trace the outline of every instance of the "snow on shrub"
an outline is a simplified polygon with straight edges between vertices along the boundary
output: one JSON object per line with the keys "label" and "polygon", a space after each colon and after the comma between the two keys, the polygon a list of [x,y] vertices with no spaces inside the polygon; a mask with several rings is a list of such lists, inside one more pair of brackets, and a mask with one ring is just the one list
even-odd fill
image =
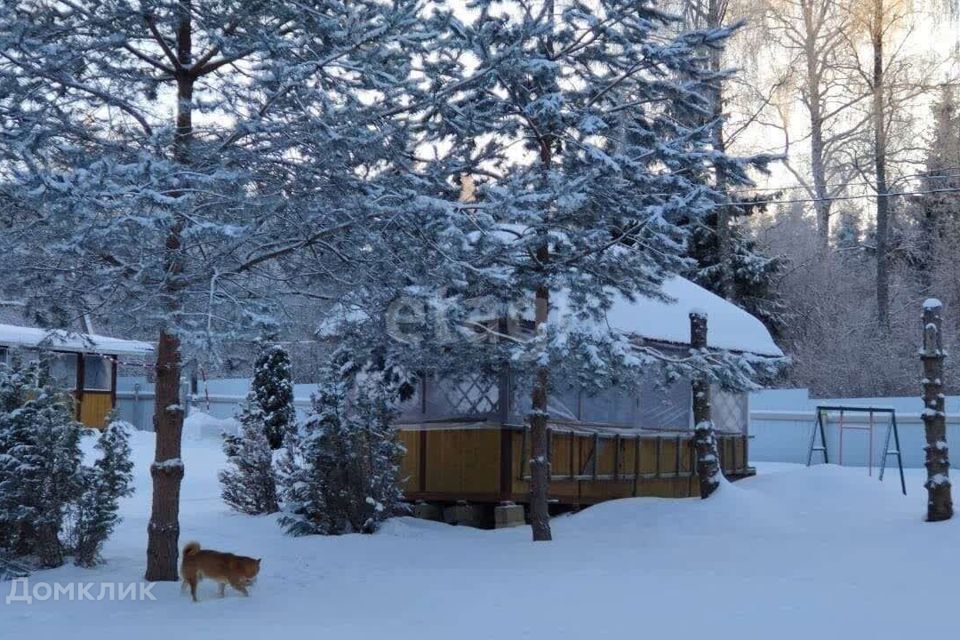
{"label": "snow on shrub", "polygon": [[0,365],[0,554],[6,566],[16,566],[18,572],[34,567],[56,567],[63,564],[65,555],[75,553],[76,564],[89,565],[96,561],[100,549],[118,521],[117,510],[119,497],[130,494],[132,466],[126,426],[115,423],[102,432],[96,447],[103,455],[91,466],[82,465],[81,438],[93,433],[74,419],[72,397],[52,385],[42,363],[14,361],[11,365]]}
{"label": "snow on shrub", "polygon": [[273,450],[279,449],[295,425],[294,396],[289,356],[279,345],[262,348],[257,360],[251,387],[237,419],[240,424],[239,434],[223,434],[223,446],[229,467],[219,474],[224,501],[233,509],[251,515],[273,513],[279,510],[273,461]]}
{"label": "snow on shrub", "polygon": [[275,513],[278,509],[277,489],[273,465],[273,453],[264,428],[264,415],[260,407],[248,397],[238,418],[241,426],[239,435],[223,434],[223,449],[227,459],[228,468],[219,472],[223,499],[230,507],[242,513],[253,515]]}
{"label": "snow on shrub", "polygon": [[372,378],[356,387],[355,398],[348,402],[348,383],[332,379],[321,383],[313,399],[313,408],[294,442],[291,438],[278,465],[284,514],[279,521],[291,535],[362,533],[372,533],[386,519],[405,510],[400,489],[399,462],[404,451],[390,425],[393,414],[378,382]]}
{"label": "snow on shrub", "polygon": [[107,426],[101,433],[94,449],[102,454],[92,467],[84,467],[84,490],[76,505],[72,539],[72,546],[75,564],[82,566],[93,566],[99,562],[101,548],[122,518],[118,515],[120,498],[132,495],[133,466],[129,441],[129,435],[133,428],[129,423],[111,418]]}

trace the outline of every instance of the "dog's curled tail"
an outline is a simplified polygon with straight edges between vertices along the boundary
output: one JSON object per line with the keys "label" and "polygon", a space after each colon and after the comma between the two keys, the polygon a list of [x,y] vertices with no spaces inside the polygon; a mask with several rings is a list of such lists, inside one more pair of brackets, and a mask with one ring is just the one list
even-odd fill
{"label": "dog's curled tail", "polygon": [[200,551],[201,547],[199,543],[195,541],[191,541],[186,544],[183,550],[183,556],[187,557],[196,553]]}

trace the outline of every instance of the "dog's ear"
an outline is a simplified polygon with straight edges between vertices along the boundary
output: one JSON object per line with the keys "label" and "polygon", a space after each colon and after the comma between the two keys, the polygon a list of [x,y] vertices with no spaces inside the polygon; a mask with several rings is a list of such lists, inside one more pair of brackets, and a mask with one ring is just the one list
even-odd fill
{"label": "dog's ear", "polygon": [[258,558],[256,561],[258,566],[259,567],[261,563],[262,558]]}

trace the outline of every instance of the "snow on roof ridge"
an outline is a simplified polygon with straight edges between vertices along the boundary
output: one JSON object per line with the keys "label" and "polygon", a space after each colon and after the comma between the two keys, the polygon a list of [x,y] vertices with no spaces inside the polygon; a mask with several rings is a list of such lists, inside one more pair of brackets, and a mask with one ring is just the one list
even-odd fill
{"label": "snow on roof ridge", "polygon": [[0,324],[0,345],[34,348],[44,345],[56,348],[86,353],[101,353],[111,355],[145,355],[153,352],[153,346],[146,342],[116,338],[94,334],[89,334],[57,329],[52,330],[14,325]]}
{"label": "snow on roof ridge", "polygon": [[[651,340],[682,344],[690,344],[690,313],[697,313],[708,318],[707,342],[710,347],[782,358],[783,353],[761,321],[743,309],[679,275],[665,278],[661,291],[670,301],[638,296],[634,302],[619,294],[615,294],[612,306],[606,313],[607,323],[613,329]],[[568,301],[565,295],[555,295],[556,309],[561,316],[569,312]]]}

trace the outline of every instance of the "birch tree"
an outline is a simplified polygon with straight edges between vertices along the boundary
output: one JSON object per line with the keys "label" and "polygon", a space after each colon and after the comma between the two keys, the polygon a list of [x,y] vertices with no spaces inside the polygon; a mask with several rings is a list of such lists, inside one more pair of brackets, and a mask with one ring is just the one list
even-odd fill
{"label": "birch tree", "polygon": [[916,8],[910,0],[862,0],[850,6],[851,19],[844,33],[855,53],[852,68],[868,98],[857,105],[867,122],[850,148],[850,163],[864,180],[869,181],[874,198],[876,275],[875,288],[878,325],[882,331],[889,331],[891,315],[890,306],[893,250],[892,235],[896,185],[899,179],[913,171],[904,169],[923,161],[914,142],[917,131],[915,113],[918,103],[934,84],[939,65],[935,61],[910,53],[908,42],[917,33]]}
{"label": "birch tree", "polygon": [[851,20],[849,4],[835,0],[771,0],[765,4],[764,29],[776,39],[768,50],[770,55],[787,54],[785,64],[790,82],[790,100],[785,108],[791,111],[797,98],[805,114],[809,166],[804,170],[798,168],[796,159],[790,157],[790,134],[786,131],[787,149],[786,165],[802,187],[816,213],[818,250],[825,255],[829,247],[830,224],[834,198],[842,193],[851,173],[850,166],[843,156],[843,146],[867,121],[851,108],[866,98],[866,94],[850,75],[853,52],[847,35]]}

